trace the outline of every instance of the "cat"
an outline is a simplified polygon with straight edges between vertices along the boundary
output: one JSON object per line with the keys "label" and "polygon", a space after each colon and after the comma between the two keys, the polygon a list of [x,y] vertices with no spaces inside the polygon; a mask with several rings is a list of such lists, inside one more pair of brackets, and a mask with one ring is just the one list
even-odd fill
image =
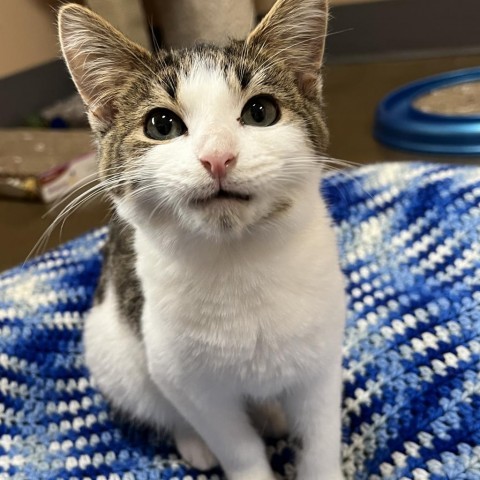
{"label": "cat", "polygon": [[327,0],[279,0],[245,41],[232,40],[225,48],[200,44],[191,49],[151,53],[131,42],[96,14],[74,3],[60,8],[59,33],[62,51],[72,77],[85,104],[98,149],[98,174],[113,206],[103,268],[93,308],[86,319],[84,336],[86,361],[96,385],[115,408],[134,420],[171,432],[180,455],[193,466],[204,470],[220,464],[229,480],[271,480],[275,479],[255,419],[282,435],[286,417],[290,431],[302,440],[297,469],[297,480],[341,480],[341,350],[346,302],[335,237],[327,208],[319,192],[328,136],[323,114],[321,70],[328,15]]}

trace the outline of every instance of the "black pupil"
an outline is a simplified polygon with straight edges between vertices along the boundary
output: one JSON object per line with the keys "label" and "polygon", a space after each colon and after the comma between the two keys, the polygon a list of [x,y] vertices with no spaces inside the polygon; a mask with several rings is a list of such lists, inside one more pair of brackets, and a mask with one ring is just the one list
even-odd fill
{"label": "black pupil", "polygon": [[171,133],[171,132],[173,125],[173,119],[165,114],[161,114],[156,116],[152,118],[152,122],[157,130],[161,135],[166,136]]}
{"label": "black pupil", "polygon": [[257,101],[253,103],[252,104],[250,108],[251,114],[251,115],[253,119],[256,123],[262,123],[265,119],[266,115],[266,111],[264,105]]}

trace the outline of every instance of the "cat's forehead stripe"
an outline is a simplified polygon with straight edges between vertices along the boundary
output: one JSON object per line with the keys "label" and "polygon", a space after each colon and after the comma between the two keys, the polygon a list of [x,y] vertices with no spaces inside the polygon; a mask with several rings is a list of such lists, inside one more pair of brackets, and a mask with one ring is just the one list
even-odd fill
{"label": "cat's forehead stripe", "polygon": [[159,79],[162,87],[173,100],[177,100],[180,77],[187,78],[200,68],[210,70],[214,70],[220,74],[225,78],[232,88],[240,88],[243,92],[250,84],[253,77],[253,73],[247,64],[244,56],[239,56],[237,52],[232,52],[227,49],[223,50],[213,47],[199,46],[195,51],[171,52],[162,57],[158,58],[159,68]]}
{"label": "cat's forehead stripe", "polygon": [[159,68],[159,78],[161,86],[172,99],[175,100],[177,95],[179,62],[174,58],[172,54],[168,54],[158,59]]}
{"label": "cat's forehead stripe", "polygon": [[172,72],[170,75],[166,76],[166,77],[162,83],[162,85],[165,90],[170,97],[174,100],[176,100],[177,95],[178,81],[178,75],[176,72]]}
{"label": "cat's forehead stripe", "polygon": [[232,87],[221,65],[206,61],[200,58],[192,64],[187,72],[182,72],[179,78],[177,93],[177,101],[186,106],[192,112],[196,112],[206,116],[215,113],[215,118],[220,119],[225,115],[234,102],[232,95]]}
{"label": "cat's forehead stripe", "polygon": [[240,65],[236,65],[235,69],[234,69],[242,90],[245,90],[249,85],[252,78],[252,73],[244,66]]}

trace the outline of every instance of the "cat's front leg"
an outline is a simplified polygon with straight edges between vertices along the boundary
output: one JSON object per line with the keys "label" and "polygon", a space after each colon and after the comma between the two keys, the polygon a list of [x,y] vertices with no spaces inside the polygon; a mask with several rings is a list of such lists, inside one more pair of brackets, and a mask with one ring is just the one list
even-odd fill
{"label": "cat's front leg", "polygon": [[285,406],[289,420],[302,442],[302,448],[297,464],[297,480],[344,480],[341,468],[341,373],[340,368],[333,368],[296,389],[285,398]]}
{"label": "cat's front leg", "polygon": [[228,480],[276,480],[267,459],[265,445],[250,423],[247,415],[244,410],[243,402],[224,388],[216,388],[206,384],[200,385],[194,385],[190,383],[181,388],[172,384],[167,380],[154,374],[154,380],[164,394],[202,438],[216,457],[224,470]]}

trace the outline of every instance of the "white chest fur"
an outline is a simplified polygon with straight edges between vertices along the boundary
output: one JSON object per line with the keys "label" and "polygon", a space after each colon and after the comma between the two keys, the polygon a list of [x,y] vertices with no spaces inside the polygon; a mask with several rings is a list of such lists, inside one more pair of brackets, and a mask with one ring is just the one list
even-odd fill
{"label": "white chest fur", "polygon": [[169,377],[177,381],[222,382],[240,393],[262,398],[277,394],[284,389],[328,366],[332,351],[338,351],[343,326],[344,308],[343,287],[338,265],[334,236],[321,203],[311,224],[299,233],[289,235],[289,239],[253,240],[228,245],[197,244],[195,255],[183,256],[156,248],[149,235],[137,230],[136,239],[137,265],[145,296],[143,326],[144,340],[150,365],[168,372]]}

